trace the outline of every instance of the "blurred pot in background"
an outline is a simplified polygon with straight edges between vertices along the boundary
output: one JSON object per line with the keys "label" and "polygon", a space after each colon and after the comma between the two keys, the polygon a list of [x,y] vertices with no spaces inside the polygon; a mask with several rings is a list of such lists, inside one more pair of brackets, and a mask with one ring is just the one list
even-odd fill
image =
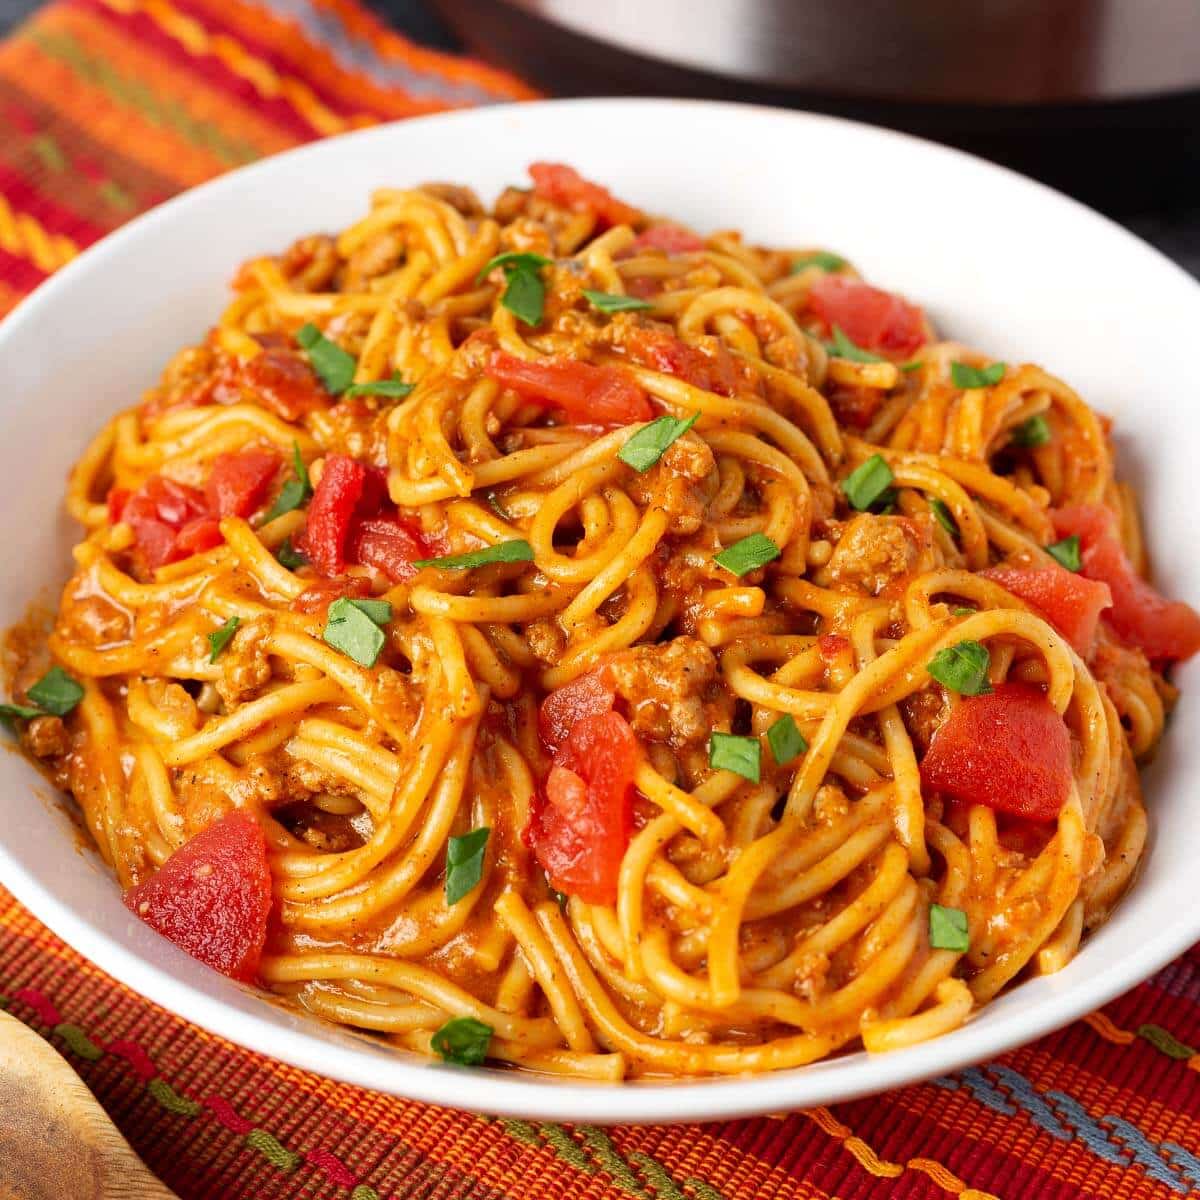
{"label": "blurred pot in background", "polygon": [[1048,180],[1111,210],[1161,204],[1180,191],[1194,198],[1200,155],[1200,4],[1190,0],[649,0],[434,0],[440,13],[471,49],[555,94],[699,95],[805,107],[886,124],[964,146]]}

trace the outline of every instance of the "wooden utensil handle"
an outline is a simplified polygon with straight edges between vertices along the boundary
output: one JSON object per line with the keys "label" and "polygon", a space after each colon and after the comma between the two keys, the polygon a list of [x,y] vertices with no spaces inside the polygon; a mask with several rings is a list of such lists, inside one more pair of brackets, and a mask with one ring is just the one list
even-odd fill
{"label": "wooden utensil handle", "polygon": [[16,1019],[0,1011],[0,1200],[174,1200],[179,1200],[148,1171],[80,1078],[46,1041]]}

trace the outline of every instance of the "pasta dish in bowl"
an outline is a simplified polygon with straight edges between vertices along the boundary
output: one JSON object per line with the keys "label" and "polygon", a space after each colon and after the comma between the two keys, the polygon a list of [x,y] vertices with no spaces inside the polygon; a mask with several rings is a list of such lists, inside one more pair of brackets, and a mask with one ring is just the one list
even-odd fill
{"label": "pasta dish in bowl", "polygon": [[169,361],[157,386],[103,427],[71,473],[66,506],[85,531],[48,638],[20,628],[9,717],[24,747],[76,801],[132,912],[203,962],[321,1016],[461,1065],[490,1061],[598,1080],[756,1073],[804,1065],[856,1045],[878,1054],[948,1033],[1019,978],[1062,968],[1135,879],[1148,831],[1136,765],[1154,753],[1175,695],[1169,666],[1200,649],[1200,616],[1149,583],[1134,492],[1115,475],[1108,422],[1048,371],[942,339],[918,303],[865,281],[834,248],[764,249],[735,232],[701,233],[640,209],[562,163],[534,163],[531,188],[508,188],[490,208],[456,183],[376,192],[358,223],[245,262],[213,331]]}

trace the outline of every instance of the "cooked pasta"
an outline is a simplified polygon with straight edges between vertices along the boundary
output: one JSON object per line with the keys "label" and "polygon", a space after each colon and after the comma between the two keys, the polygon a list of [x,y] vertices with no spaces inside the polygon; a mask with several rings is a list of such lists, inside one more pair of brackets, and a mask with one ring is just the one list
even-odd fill
{"label": "cooked pasta", "polygon": [[13,720],[25,746],[72,796],[135,912],[207,963],[285,995],[302,1008],[425,1054],[603,1079],[755,1072],[799,1066],[856,1044],[879,1053],[951,1031],[1013,980],[1060,969],[1131,884],[1148,830],[1135,764],[1153,753],[1175,694],[1164,672],[1200,647],[1200,617],[1151,590],[1133,491],[1115,480],[1108,423],[1057,377],[936,337],[920,307],[867,284],[831,250],[762,250],[729,231],[705,236],[639,211],[562,165],[534,164],[532,190],[508,189],[489,212],[467,188],[443,184],[377,192],[358,223],[244,264],[214,330],[168,363],[160,382],[95,436],[69,479],[67,508],[86,531],[48,637],[16,636]]}

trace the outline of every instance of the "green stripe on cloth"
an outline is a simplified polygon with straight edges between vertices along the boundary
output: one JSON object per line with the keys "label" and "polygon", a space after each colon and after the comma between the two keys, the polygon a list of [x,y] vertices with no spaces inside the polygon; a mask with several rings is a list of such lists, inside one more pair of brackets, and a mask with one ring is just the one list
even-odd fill
{"label": "green stripe on cloth", "polygon": [[104,91],[114,100],[130,108],[150,122],[169,128],[230,166],[244,165],[261,157],[257,148],[245,142],[227,137],[218,127],[193,117],[183,105],[160,96],[139,81],[123,75],[104,59],[93,55],[71,35],[29,28],[22,35],[34,43],[41,52],[61,62]]}

